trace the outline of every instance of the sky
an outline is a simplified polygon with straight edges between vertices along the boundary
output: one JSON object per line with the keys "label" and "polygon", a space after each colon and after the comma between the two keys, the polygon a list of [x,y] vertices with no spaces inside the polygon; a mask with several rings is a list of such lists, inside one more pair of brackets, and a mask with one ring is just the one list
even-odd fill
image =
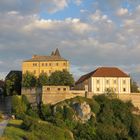
{"label": "sky", "polygon": [[70,61],[71,65],[71,71],[76,79],[83,74],[94,70],[98,67],[105,66],[118,67],[132,76],[136,81],[140,83],[140,12],[140,0],[0,0],[0,80],[11,70],[21,70],[22,61],[31,58],[33,54],[44,55],[48,55],[58,47],[62,56]]}

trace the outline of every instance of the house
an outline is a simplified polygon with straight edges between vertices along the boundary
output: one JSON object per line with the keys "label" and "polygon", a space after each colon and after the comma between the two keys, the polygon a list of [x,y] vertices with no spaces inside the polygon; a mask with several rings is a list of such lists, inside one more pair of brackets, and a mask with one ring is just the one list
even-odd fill
{"label": "house", "polygon": [[69,71],[69,61],[61,57],[60,53],[58,49],[56,49],[56,51],[51,53],[51,55],[49,56],[43,56],[37,55],[33,55],[31,59],[27,60],[25,60],[22,64],[22,73],[25,74],[27,72],[33,73],[36,77],[39,77],[40,74],[44,73],[48,75],[48,77],[52,73],[56,71]]}
{"label": "house", "polygon": [[75,84],[77,89],[84,90],[86,85],[87,87],[88,85],[88,91],[91,92],[98,94],[100,94],[104,93],[108,90],[110,89],[114,91],[112,92],[119,93],[130,93],[130,76],[128,75],[118,68],[114,67],[100,67],[93,71],[80,77],[80,78]]}

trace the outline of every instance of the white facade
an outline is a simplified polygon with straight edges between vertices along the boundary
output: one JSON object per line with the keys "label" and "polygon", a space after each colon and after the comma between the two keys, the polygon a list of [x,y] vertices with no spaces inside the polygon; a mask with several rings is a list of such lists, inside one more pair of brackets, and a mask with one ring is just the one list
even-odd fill
{"label": "white facade", "polygon": [[90,77],[88,80],[88,86],[89,92],[92,92],[97,94],[101,94],[106,92],[106,90],[111,89],[115,92],[113,93],[119,93],[117,94],[121,93],[119,94],[124,93],[130,93],[130,77]]}

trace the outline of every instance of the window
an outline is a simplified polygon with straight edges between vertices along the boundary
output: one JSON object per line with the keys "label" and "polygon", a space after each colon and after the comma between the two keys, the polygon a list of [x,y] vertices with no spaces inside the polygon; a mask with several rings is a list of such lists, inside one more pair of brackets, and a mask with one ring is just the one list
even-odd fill
{"label": "window", "polygon": [[126,82],[127,81],[123,80],[123,84],[126,84]]}
{"label": "window", "polygon": [[44,66],[44,63],[42,63],[42,66]]}
{"label": "window", "polygon": [[49,67],[50,66],[53,64],[49,63]]}
{"label": "window", "polygon": [[33,63],[33,66],[37,66],[37,63]]}
{"label": "window", "polygon": [[47,63],[44,64],[47,66]]}
{"label": "window", "polygon": [[100,91],[100,89],[98,88],[95,90]]}
{"label": "window", "polygon": [[60,91],[60,88],[58,88],[58,91]]}
{"label": "window", "polygon": [[64,91],[66,91],[66,88],[63,88]]}
{"label": "window", "polygon": [[50,88],[47,88],[47,91],[50,91]]}
{"label": "window", "polygon": [[126,90],[126,88],[123,88],[124,93]]}
{"label": "window", "polygon": [[100,80],[96,80],[96,83],[99,84],[100,82]]}
{"label": "window", "polygon": [[64,66],[66,66],[66,63],[63,63]]}
{"label": "window", "polygon": [[116,80],[114,80],[114,84],[116,84]]}
{"label": "window", "polygon": [[109,80],[106,80],[106,84],[109,84]]}
{"label": "window", "polygon": [[56,67],[57,66],[60,64],[56,63]]}

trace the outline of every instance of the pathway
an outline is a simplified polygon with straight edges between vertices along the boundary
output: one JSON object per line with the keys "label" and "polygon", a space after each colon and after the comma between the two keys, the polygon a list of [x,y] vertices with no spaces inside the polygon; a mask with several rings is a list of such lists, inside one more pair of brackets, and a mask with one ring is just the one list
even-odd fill
{"label": "pathway", "polygon": [[7,125],[9,120],[3,120],[5,121],[0,122],[0,136],[1,138]]}

